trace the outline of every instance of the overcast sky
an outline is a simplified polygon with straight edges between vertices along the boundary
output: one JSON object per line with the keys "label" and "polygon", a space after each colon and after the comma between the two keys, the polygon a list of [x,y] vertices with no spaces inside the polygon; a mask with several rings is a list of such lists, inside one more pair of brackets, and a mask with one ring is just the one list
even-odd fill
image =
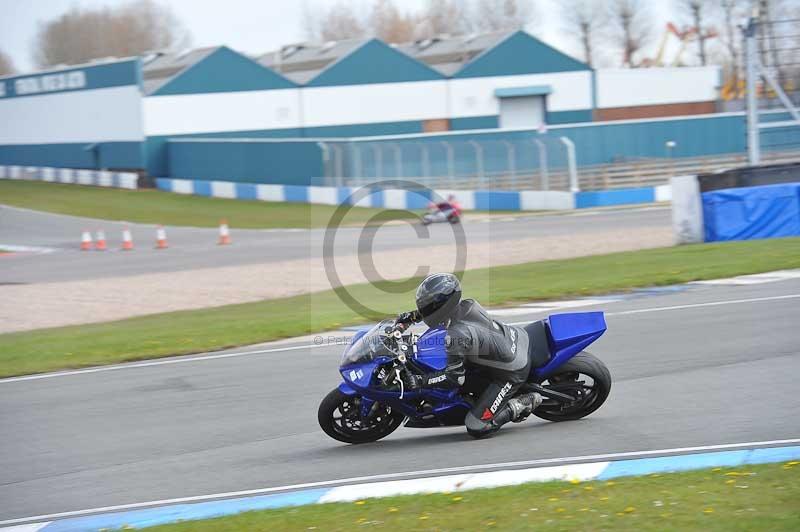
{"label": "overcast sky", "polygon": [[[334,4],[337,0],[160,0],[170,6],[191,33],[193,45],[198,47],[223,44],[240,51],[251,53],[265,52],[286,44],[303,40],[303,5],[307,4],[310,9]],[[0,49],[11,56],[18,71],[25,72],[33,69],[31,45],[39,22],[58,17],[76,3],[83,6],[121,5],[127,0],[0,0]],[[553,13],[557,8],[557,0],[538,0],[536,4],[542,20],[534,32],[549,44],[568,52],[576,52],[575,44],[564,37],[564,33]],[[667,0],[650,0],[656,20],[670,20],[670,14]],[[396,5],[408,10],[414,10],[424,5],[425,0],[397,0]],[[349,0],[354,4],[366,8],[370,0]]]}

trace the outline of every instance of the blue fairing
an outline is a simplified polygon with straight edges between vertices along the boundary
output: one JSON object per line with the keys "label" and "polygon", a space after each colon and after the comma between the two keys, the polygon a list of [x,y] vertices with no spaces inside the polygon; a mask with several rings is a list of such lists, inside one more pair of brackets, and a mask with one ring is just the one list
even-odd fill
{"label": "blue fairing", "polygon": [[357,395],[357,391],[345,381],[340,383],[338,387],[339,391],[348,396],[352,396]]}
{"label": "blue fairing", "polygon": [[445,345],[446,330],[439,328],[427,330],[419,339],[417,343],[417,353],[416,360],[434,371],[439,371],[445,369],[447,362],[447,355]]}
{"label": "blue fairing", "polygon": [[552,343],[550,347],[554,354],[547,364],[534,370],[534,376],[545,377],[599,338],[607,329],[603,312],[582,312],[580,313],[570,313],[551,315],[548,320],[548,332]]}

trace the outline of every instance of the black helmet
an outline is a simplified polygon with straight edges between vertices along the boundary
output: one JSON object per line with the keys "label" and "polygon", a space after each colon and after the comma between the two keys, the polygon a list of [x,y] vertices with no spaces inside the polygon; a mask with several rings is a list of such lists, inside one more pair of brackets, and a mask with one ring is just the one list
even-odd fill
{"label": "black helmet", "polygon": [[424,322],[430,327],[436,327],[449,319],[458,306],[461,299],[461,287],[458,279],[455,275],[448,273],[435,273],[426,277],[419,286],[416,292],[416,302],[417,308]]}

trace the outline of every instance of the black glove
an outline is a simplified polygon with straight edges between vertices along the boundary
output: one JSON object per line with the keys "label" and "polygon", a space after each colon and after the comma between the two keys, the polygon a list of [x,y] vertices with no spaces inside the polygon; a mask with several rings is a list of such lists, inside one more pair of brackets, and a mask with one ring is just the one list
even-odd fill
{"label": "black glove", "polygon": [[405,312],[398,315],[395,321],[396,325],[402,325],[404,330],[406,328],[412,324],[421,321],[421,318],[418,311],[414,310],[415,311]]}

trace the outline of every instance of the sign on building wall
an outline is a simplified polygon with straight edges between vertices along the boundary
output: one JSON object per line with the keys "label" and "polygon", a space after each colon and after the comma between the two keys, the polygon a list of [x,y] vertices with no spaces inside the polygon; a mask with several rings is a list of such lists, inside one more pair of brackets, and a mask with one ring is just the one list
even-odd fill
{"label": "sign on building wall", "polygon": [[0,98],[20,97],[69,91],[104,88],[131,85],[140,86],[139,59],[132,59],[118,62],[92,64],[55,71],[0,79]]}

